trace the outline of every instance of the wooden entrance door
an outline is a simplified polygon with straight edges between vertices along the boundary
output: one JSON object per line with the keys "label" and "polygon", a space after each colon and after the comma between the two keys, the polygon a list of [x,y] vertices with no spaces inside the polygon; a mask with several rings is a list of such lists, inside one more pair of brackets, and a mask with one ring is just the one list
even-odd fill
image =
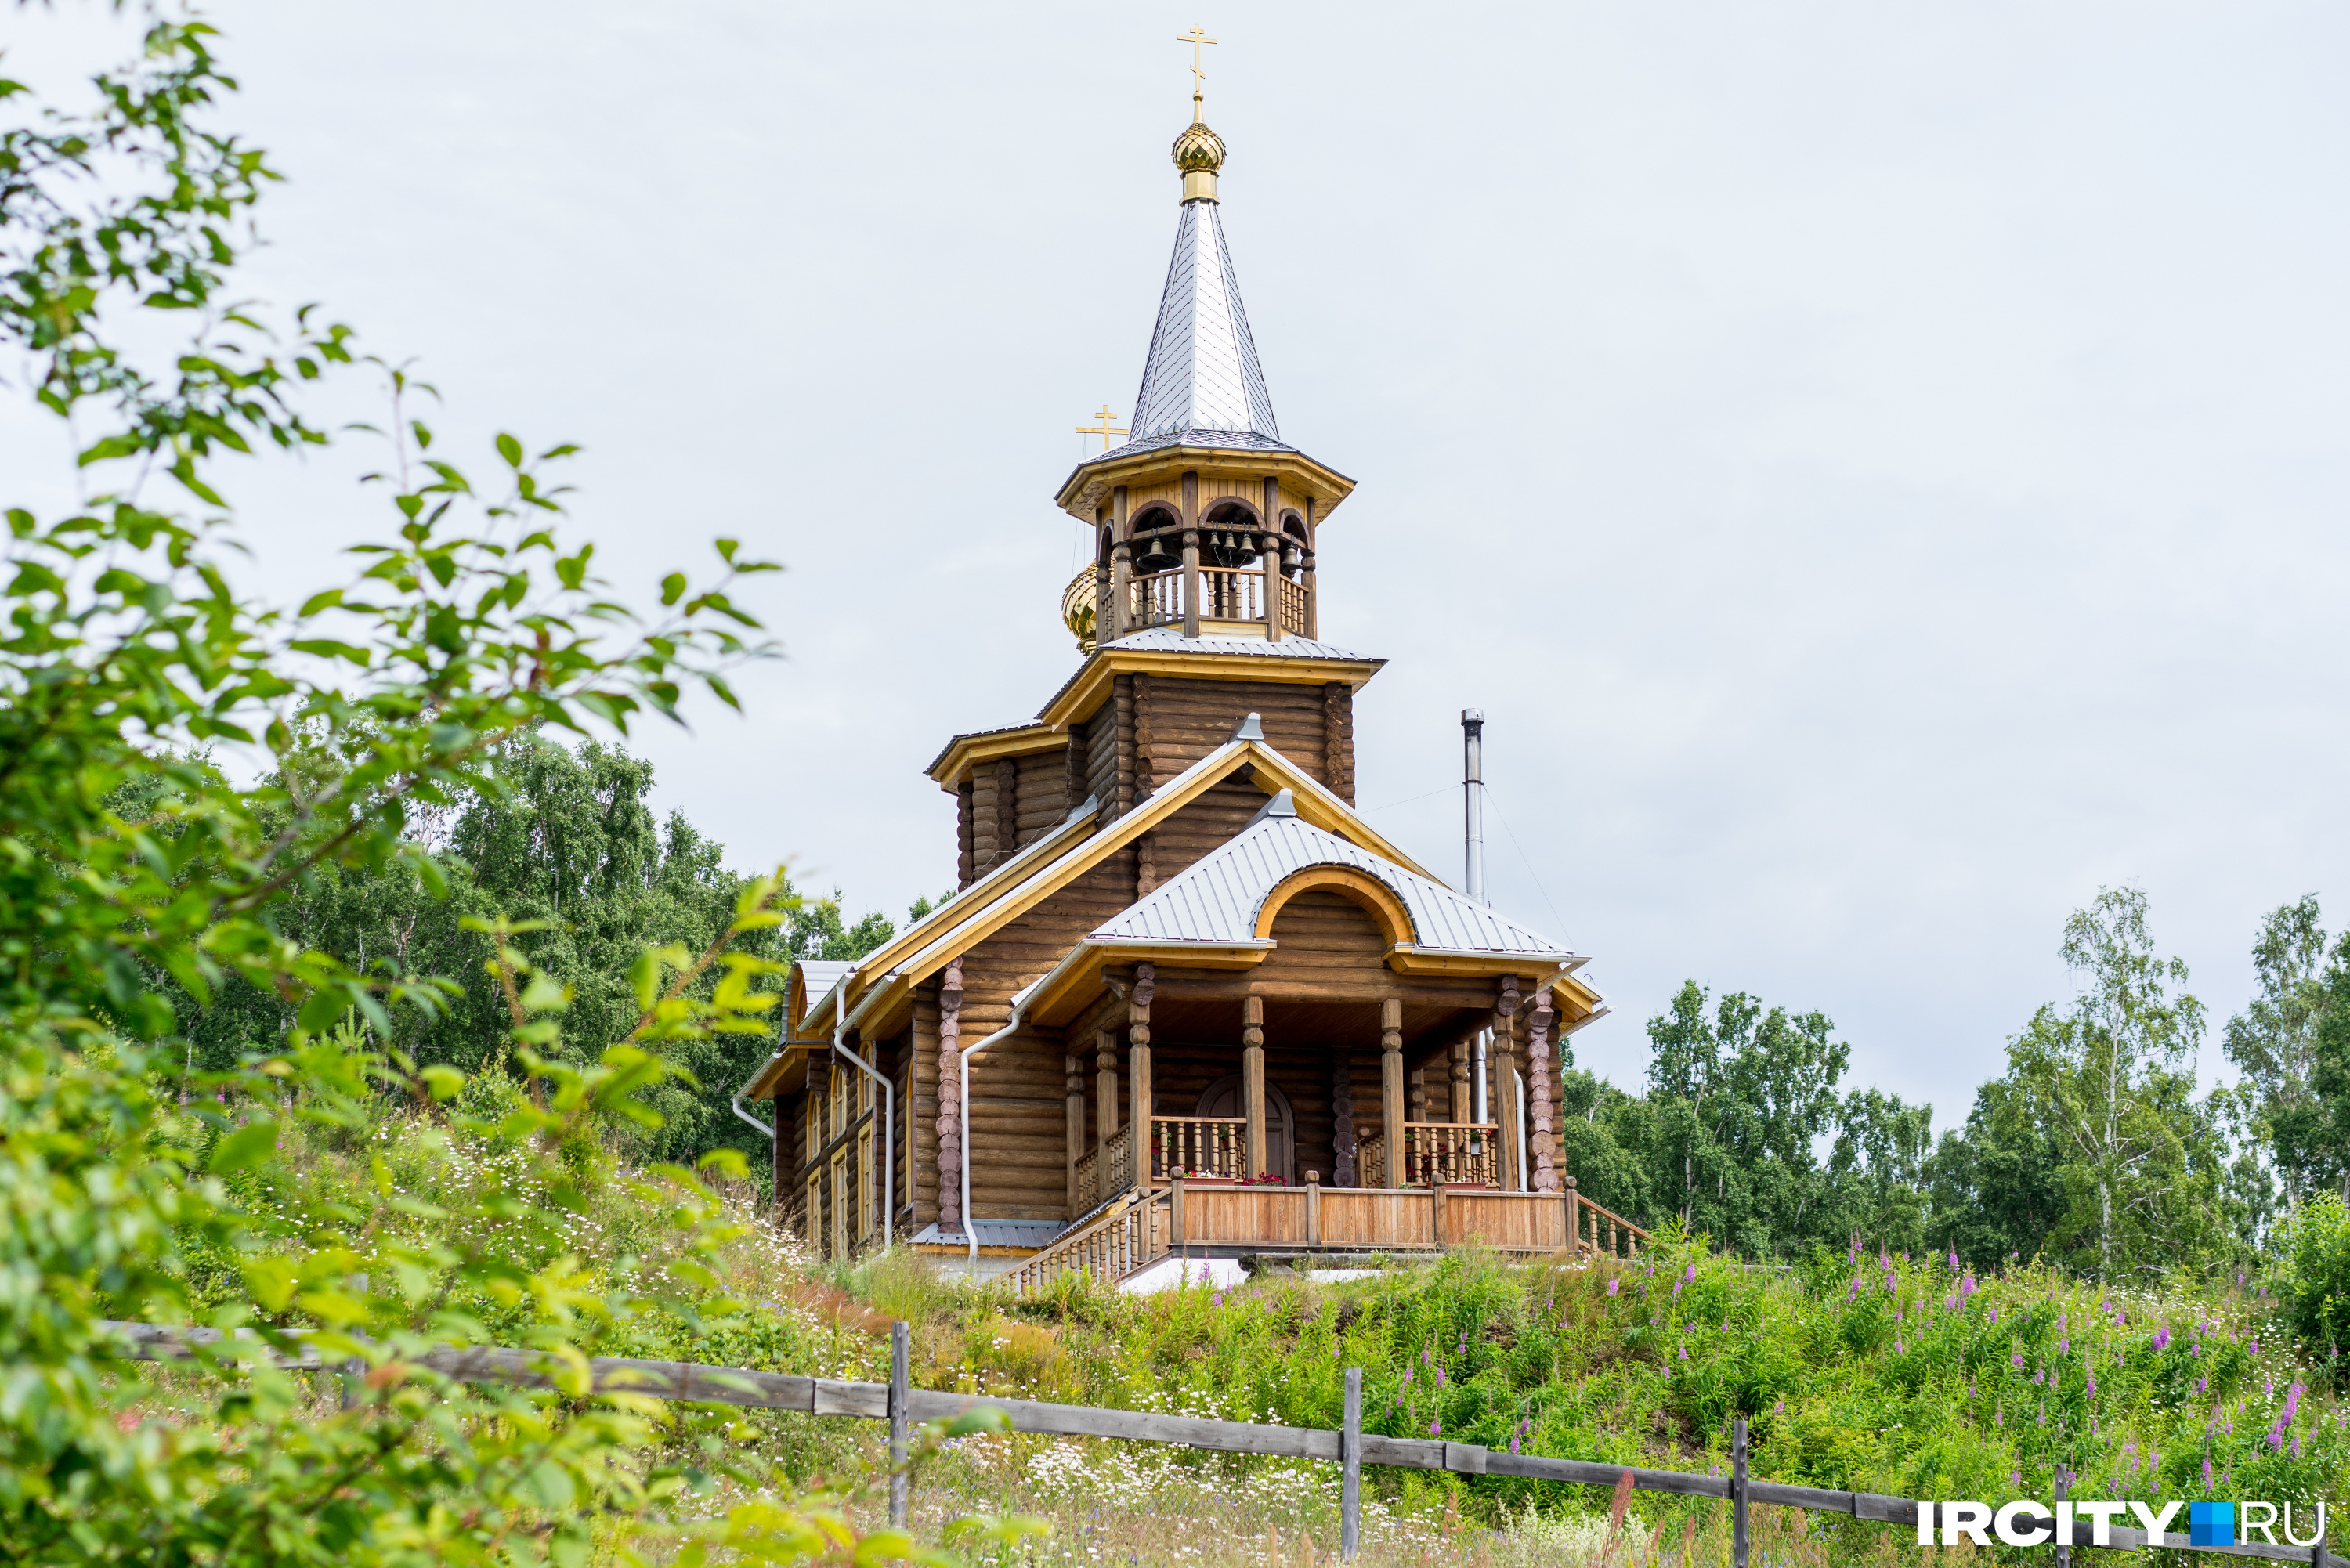
{"label": "wooden entrance door", "polygon": [[[1269,1173],[1293,1184],[1296,1179],[1294,1165],[1294,1119],[1290,1103],[1281,1089],[1268,1083],[1265,1088],[1265,1131]],[[1235,1072],[1216,1079],[1202,1091],[1193,1114],[1204,1117],[1244,1117],[1242,1076]]]}

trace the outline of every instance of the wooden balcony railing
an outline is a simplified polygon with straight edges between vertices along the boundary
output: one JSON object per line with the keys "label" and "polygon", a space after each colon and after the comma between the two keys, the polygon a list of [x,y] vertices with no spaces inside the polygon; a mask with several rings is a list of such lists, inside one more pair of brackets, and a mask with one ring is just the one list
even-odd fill
{"label": "wooden balcony railing", "polygon": [[1178,1174],[1189,1179],[1240,1180],[1253,1173],[1246,1171],[1246,1118],[1199,1117],[1152,1117],[1151,1179],[1155,1185],[1171,1181]]}
{"label": "wooden balcony railing", "polygon": [[1653,1245],[1651,1233],[1581,1196],[1571,1179],[1567,1195],[1574,1218],[1572,1228],[1575,1249],[1586,1255],[1637,1260],[1644,1247]]}
{"label": "wooden balcony railing", "polygon": [[1003,1276],[1014,1295],[1033,1296],[1060,1275],[1083,1271],[1099,1284],[1111,1284],[1166,1254],[1171,1234],[1170,1192],[1129,1194],[1087,1224],[1059,1238]]}
{"label": "wooden balcony railing", "polygon": [[1496,1127],[1492,1124],[1406,1123],[1403,1180],[1389,1180],[1384,1133],[1374,1133],[1357,1144],[1357,1179],[1366,1187],[1427,1187],[1440,1183],[1449,1187],[1496,1186]]}
{"label": "wooden balcony railing", "polygon": [[[1262,569],[1204,567],[1199,569],[1201,619],[1221,621],[1265,622],[1268,574]],[[1184,574],[1180,568],[1136,576],[1129,580],[1126,623],[1130,629],[1180,622],[1185,618]],[[1305,635],[1308,629],[1307,596],[1304,585],[1275,574],[1270,576],[1283,635]]]}
{"label": "wooden balcony railing", "polygon": [[1106,1144],[1082,1153],[1076,1165],[1077,1207],[1080,1213],[1136,1187],[1132,1127],[1128,1126],[1113,1134]]}

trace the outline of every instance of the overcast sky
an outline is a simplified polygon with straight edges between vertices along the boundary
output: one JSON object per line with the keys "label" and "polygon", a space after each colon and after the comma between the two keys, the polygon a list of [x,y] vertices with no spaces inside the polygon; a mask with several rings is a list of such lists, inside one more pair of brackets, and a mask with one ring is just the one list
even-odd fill
{"label": "overcast sky", "polygon": [[[2314,5],[959,5],[219,1],[211,9],[246,93],[230,113],[286,171],[251,286],[282,305],[314,299],[442,389],[448,437],[478,460],[493,430],[578,441],[577,521],[632,589],[727,533],[791,568],[753,594],[789,653],[738,681],[750,717],[699,710],[691,733],[648,732],[660,792],[750,867],[788,858],[806,882],[891,913],[953,881],[952,808],[920,772],[951,733],[1025,720],[1075,665],[1055,607],[1081,542],[1051,501],[1100,404],[1129,414],[1178,215],[1168,144],[1189,118],[1186,26],[1208,28],[1208,119],[1230,144],[1222,217],[1284,437],[1359,482],[1319,554],[1326,639],[1393,661],[1358,700],[1359,796],[1376,826],[1448,875],[1460,866],[1459,709],[1487,711],[1494,900],[1586,952],[1616,1012],[1575,1040],[1579,1063],[1638,1085],[1648,1018],[1685,977],[1831,1015],[1853,1046],[1854,1079],[1930,1100],[1947,1127],[2037,1004],[2069,994],[2059,928],[2102,884],[2137,882],[2216,1022],[2243,1004],[2260,913],[2308,891],[2350,898],[2341,642],[2350,472],[2344,10]],[[349,484],[357,450],[275,482],[236,475],[261,587],[289,597],[336,576],[335,552],[381,524]],[[13,67],[93,24],[10,10]],[[0,457],[25,475],[47,440],[12,402],[0,419]]]}

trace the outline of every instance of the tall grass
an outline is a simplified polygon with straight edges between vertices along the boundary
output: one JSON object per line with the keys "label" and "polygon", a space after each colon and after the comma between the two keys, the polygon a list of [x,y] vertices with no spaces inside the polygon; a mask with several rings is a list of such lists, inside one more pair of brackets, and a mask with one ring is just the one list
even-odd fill
{"label": "tall grass", "polygon": [[[832,1376],[885,1377],[889,1321],[913,1324],[916,1382],[935,1388],[1323,1428],[1339,1424],[1345,1367],[1364,1368],[1366,1428],[1541,1454],[1703,1470],[1725,1467],[1728,1417],[1751,1417],[1755,1474],[1804,1484],[1937,1498],[2048,1497],[2058,1466],[2072,1471],[2071,1495],[2157,1501],[2210,1497],[2344,1505],[2350,1455],[2345,1409],[2288,1345],[2277,1302],[2255,1281],[2110,1290],[2035,1265],[1974,1277],[1946,1259],[1824,1252],[1794,1270],[1752,1270],[1678,1241],[1635,1266],[1512,1263],[1471,1253],[1331,1286],[1274,1269],[1227,1293],[1199,1286],[1129,1298],[1077,1280],[1033,1303],[964,1285],[903,1249],[847,1266],[820,1263],[754,1211],[748,1189],[727,1199],[741,1224],[716,1272],[658,1305],[614,1318],[596,1351]],[[1032,1437],[973,1439],[935,1462],[916,1494],[921,1510],[1029,1508],[1058,1522],[1054,1542],[1018,1552],[1066,1562],[1314,1561],[1335,1542],[1335,1469],[1326,1466]],[[1717,1561],[1721,1505],[1638,1496],[1627,1520],[1612,1522],[1606,1491],[1508,1478],[1378,1470],[1367,1475],[1371,1560],[1579,1561]],[[297,1238],[308,1214],[358,1181],[390,1179],[416,1202],[416,1225],[458,1195],[530,1198],[545,1167],[496,1144],[400,1114],[349,1147],[300,1143],[250,1197]],[[659,1267],[660,1213],[678,1195],[601,1152],[587,1206],[555,1231],[519,1225],[488,1239],[529,1268],[569,1257],[584,1289],[623,1288]],[[769,1412],[745,1417],[743,1436],[805,1475],[837,1475],[879,1457],[879,1430]],[[1911,1561],[1898,1531],[1793,1514],[1769,1525],[1773,1562]]]}

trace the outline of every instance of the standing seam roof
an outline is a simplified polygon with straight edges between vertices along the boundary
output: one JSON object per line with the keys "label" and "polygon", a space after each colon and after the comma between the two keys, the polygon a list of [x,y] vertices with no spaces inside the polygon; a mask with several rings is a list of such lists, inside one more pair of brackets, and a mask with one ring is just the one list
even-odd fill
{"label": "standing seam roof", "polygon": [[1319,864],[1350,867],[1378,877],[1398,894],[1413,921],[1413,943],[1423,949],[1468,952],[1520,954],[1565,961],[1577,955],[1562,945],[1430,878],[1422,877],[1294,815],[1267,815],[1091,933],[1094,940],[1226,944],[1255,940],[1255,922],[1271,890],[1293,874]]}

